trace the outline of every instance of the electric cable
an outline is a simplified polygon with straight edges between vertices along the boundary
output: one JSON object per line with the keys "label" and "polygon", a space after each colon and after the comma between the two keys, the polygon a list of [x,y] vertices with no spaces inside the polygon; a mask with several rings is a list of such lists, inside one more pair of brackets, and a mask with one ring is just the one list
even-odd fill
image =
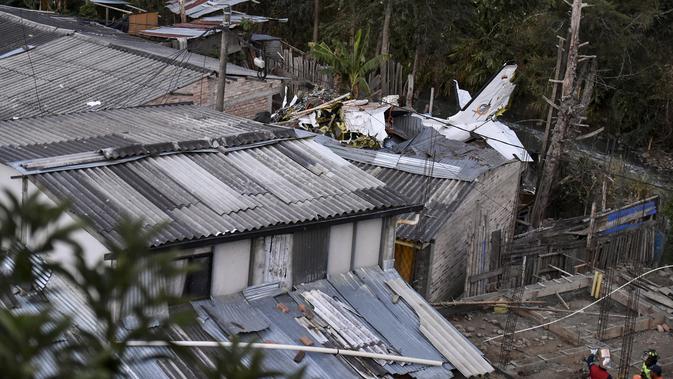
{"label": "electric cable", "polygon": [[[546,323],[514,331],[511,335],[525,332],[545,327],[559,322],[584,312],[587,309],[601,302],[615,293],[636,281],[652,273],[665,269],[673,268],[673,265],[665,265],[648,271],[632,279],[595,301],[567,315]],[[504,337],[504,334],[485,339],[483,342],[487,342]]]}

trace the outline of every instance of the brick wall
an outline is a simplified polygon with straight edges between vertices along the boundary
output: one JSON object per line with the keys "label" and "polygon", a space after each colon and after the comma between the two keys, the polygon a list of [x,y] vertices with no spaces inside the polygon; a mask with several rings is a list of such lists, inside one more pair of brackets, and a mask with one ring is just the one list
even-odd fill
{"label": "brick wall", "polygon": [[[225,90],[225,112],[248,118],[254,118],[257,113],[267,111],[272,112],[272,95],[280,93],[283,83],[279,80],[261,80],[254,78],[235,77],[227,79]],[[217,77],[208,77],[176,90],[171,93],[148,102],[147,105],[168,104],[183,102],[192,102],[197,105],[214,107],[216,99]]]}

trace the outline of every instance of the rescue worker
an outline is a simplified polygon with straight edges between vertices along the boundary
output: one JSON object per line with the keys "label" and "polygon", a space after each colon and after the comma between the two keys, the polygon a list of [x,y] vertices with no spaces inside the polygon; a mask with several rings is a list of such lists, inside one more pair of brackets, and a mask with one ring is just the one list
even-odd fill
{"label": "rescue worker", "polygon": [[643,357],[643,362],[641,372],[641,377],[644,379],[652,379],[650,375],[650,367],[656,365],[658,361],[658,355],[655,349],[651,349],[644,352]]}
{"label": "rescue worker", "polygon": [[650,369],[650,378],[653,379],[663,379],[662,370],[662,368],[658,365],[654,364],[656,365],[651,366]]}
{"label": "rescue worker", "polygon": [[599,359],[596,355],[592,353],[586,360],[589,367],[589,379],[612,379],[612,376],[608,373],[607,369],[603,367],[600,363]]}
{"label": "rescue worker", "polygon": [[[648,371],[649,375],[649,379],[663,379],[662,372],[662,368],[658,365],[656,364],[649,366]],[[641,373],[642,374],[633,376],[633,379],[646,379],[645,374]]]}

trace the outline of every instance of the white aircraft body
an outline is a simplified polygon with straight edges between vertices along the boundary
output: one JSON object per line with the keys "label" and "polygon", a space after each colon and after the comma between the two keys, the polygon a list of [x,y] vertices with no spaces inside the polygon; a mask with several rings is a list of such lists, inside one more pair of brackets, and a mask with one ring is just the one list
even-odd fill
{"label": "white aircraft body", "polygon": [[515,157],[524,162],[533,161],[514,132],[505,124],[497,120],[498,116],[506,110],[515,86],[512,81],[518,66],[510,64],[504,66],[493,78],[474,98],[470,96],[469,92],[459,88],[458,82],[454,81],[456,97],[460,106],[461,110],[446,120],[427,116],[416,116],[422,118],[425,126],[432,127],[447,138],[453,140],[465,141],[476,135],[482,138],[493,148],[505,157],[511,159]]}

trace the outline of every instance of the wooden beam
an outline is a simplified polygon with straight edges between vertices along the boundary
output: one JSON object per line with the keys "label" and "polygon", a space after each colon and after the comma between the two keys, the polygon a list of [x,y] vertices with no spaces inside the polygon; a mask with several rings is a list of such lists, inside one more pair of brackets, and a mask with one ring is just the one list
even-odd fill
{"label": "wooden beam", "polygon": [[472,283],[497,276],[503,273],[503,269],[502,267],[492,271],[473,275],[469,277],[469,281]]}

